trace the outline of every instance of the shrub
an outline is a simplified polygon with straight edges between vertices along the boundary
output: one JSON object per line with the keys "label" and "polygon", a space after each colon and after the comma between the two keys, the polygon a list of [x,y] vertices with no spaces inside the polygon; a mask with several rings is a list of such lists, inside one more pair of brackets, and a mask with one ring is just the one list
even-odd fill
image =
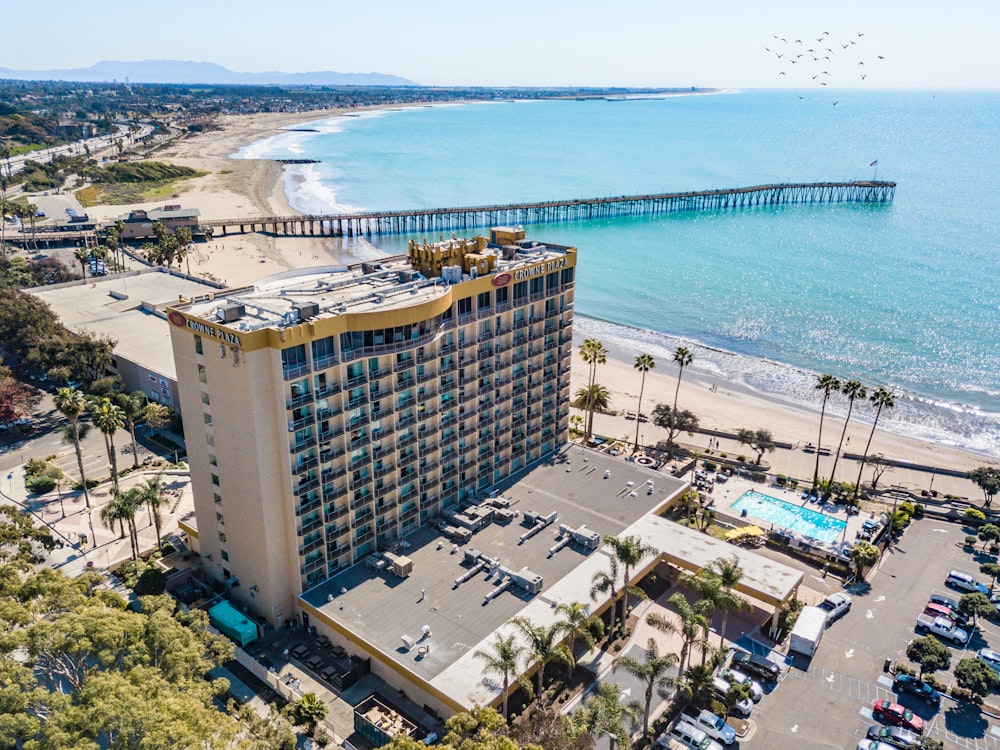
{"label": "shrub", "polygon": [[776,476],[776,483],[780,486],[784,486],[787,481],[787,477],[781,473]]}
{"label": "shrub", "polygon": [[912,676],[915,675],[915,670],[907,665],[903,663],[897,662],[895,668],[896,674],[903,674]]}
{"label": "shrub", "polygon": [[965,510],[964,518],[970,521],[982,522],[986,520],[985,514],[981,510],[971,507]]}
{"label": "shrub", "polygon": [[56,485],[56,478],[43,474],[39,475],[28,476],[25,480],[25,488],[31,492],[37,494],[43,494],[52,491]]}
{"label": "shrub", "polygon": [[704,468],[708,471],[713,472],[717,470],[717,463],[705,460],[703,463]]}
{"label": "shrub", "polygon": [[753,472],[751,475],[751,480],[762,483],[766,481],[766,474],[763,472]]}
{"label": "shrub", "polygon": [[920,503],[915,503],[913,511],[913,517],[916,519],[922,519],[925,515],[925,509],[924,505]]}
{"label": "shrub", "polygon": [[904,501],[898,505],[898,511],[904,513],[908,516],[914,516],[914,507],[912,503],[908,501]]}
{"label": "shrub", "polygon": [[746,456],[741,454],[737,456],[737,460],[741,463],[747,462],[746,461]]}
{"label": "shrub", "polygon": [[964,542],[964,546],[969,547],[974,547],[978,541],[978,537],[974,535],[966,535]]}
{"label": "shrub", "polygon": [[151,566],[142,572],[134,586],[134,590],[137,595],[157,595],[161,594],[165,591],[167,575],[165,571],[156,566]]}

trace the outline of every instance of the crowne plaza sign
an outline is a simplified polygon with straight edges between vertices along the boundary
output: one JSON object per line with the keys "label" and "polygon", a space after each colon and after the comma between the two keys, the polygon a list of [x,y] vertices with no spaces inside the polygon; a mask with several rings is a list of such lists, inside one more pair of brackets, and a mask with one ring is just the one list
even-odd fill
{"label": "crowne plaza sign", "polygon": [[195,333],[213,338],[230,345],[241,346],[240,337],[228,330],[188,318],[176,310],[170,310],[167,316],[170,323],[177,327],[186,328],[191,330]]}

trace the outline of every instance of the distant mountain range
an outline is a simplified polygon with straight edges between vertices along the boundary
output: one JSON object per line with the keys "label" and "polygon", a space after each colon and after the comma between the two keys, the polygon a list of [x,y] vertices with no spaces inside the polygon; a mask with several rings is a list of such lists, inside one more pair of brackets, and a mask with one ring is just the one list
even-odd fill
{"label": "distant mountain range", "polygon": [[27,80],[51,80],[98,83],[113,82],[181,84],[278,85],[362,86],[418,86],[415,82],[398,76],[376,73],[342,73],[331,71],[288,73],[277,71],[250,73],[235,72],[214,63],[166,60],[145,60],[141,61],[102,61],[86,68],[33,71],[0,68],[0,79]]}

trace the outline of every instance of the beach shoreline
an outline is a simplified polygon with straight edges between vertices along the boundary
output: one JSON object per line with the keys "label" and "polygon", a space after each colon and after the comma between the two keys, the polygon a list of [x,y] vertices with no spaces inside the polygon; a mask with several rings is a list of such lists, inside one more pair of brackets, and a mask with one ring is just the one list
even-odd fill
{"label": "beach shoreline", "polygon": [[[312,112],[229,115],[219,118],[220,129],[186,137],[152,157],[190,166],[209,174],[189,181],[176,197],[182,204],[200,209],[204,218],[279,216],[296,215],[285,193],[282,164],[273,160],[229,158],[238,150],[290,128],[307,128],[309,124],[364,110],[327,110]],[[356,239],[249,234],[221,237],[196,245],[191,257],[192,273],[221,280],[231,286],[247,285],[273,273],[319,265],[346,265],[380,257],[379,249]],[[775,439],[797,445],[817,441],[819,399],[813,409],[700,370],[697,365],[685,371],[678,404],[697,413],[703,428],[733,432],[742,427],[770,429]],[[869,452],[918,464],[949,467],[961,471],[996,462],[990,455],[890,432],[880,424]],[[613,410],[636,412],[639,382],[631,361],[641,348],[634,342],[601,335],[612,354],[607,365],[599,368],[598,381],[610,390]],[[953,477],[932,479],[920,472],[893,470],[882,481],[916,487],[933,483],[936,490],[976,499],[982,495],[970,481]],[[659,351],[656,368],[648,374],[642,412],[649,416],[656,402],[671,402],[677,371]],[[767,456],[775,472],[811,479],[813,456],[794,450]],[[635,431],[636,423],[622,416],[596,415],[595,431],[616,438]],[[854,416],[847,432],[845,450],[860,453],[871,427]],[[844,422],[832,404],[823,436],[823,445],[836,444]],[[133,208],[161,206],[162,201],[148,205],[96,207],[92,212],[100,221]],[[647,422],[640,426],[641,443],[652,445],[667,435]],[[857,475],[857,462],[841,459],[836,478],[853,482]],[[580,388],[586,372],[575,351],[572,390]],[[752,453],[747,447],[723,440],[722,450],[733,456]],[[708,444],[706,435],[682,436],[679,442]],[[370,109],[399,109],[397,104]]]}

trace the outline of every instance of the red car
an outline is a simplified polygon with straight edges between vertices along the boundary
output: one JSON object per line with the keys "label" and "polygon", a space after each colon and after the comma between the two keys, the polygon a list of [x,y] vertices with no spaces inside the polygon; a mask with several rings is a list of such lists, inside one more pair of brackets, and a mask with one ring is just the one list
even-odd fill
{"label": "red car", "polygon": [[873,707],[873,713],[875,717],[884,721],[888,724],[903,727],[921,735],[924,730],[924,720],[900,704],[885,700],[877,700]]}

